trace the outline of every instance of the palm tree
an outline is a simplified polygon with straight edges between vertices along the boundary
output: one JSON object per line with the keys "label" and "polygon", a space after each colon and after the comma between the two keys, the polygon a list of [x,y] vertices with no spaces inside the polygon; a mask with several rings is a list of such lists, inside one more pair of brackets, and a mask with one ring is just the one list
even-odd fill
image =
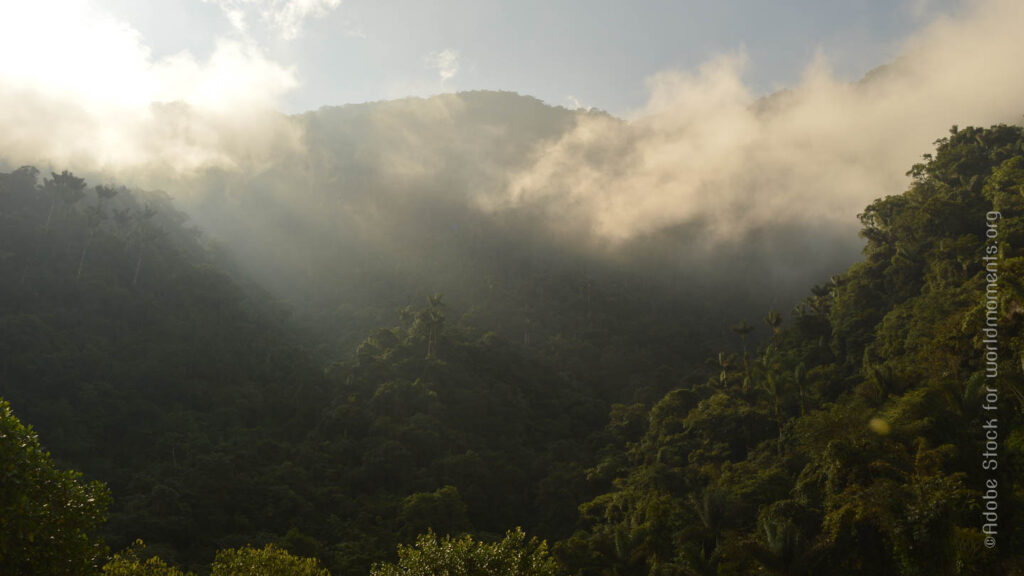
{"label": "palm tree", "polygon": [[779,501],[767,509],[760,522],[760,539],[748,543],[746,547],[753,557],[770,573],[788,576],[801,576],[810,574],[820,559],[821,550],[807,534],[810,522],[800,516],[809,516],[806,510],[794,509],[797,505],[791,501]]}
{"label": "palm tree", "polygon": [[846,282],[842,275],[837,274],[830,277],[829,290],[833,301],[837,301],[840,297],[840,289]]}
{"label": "palm tree", "polygon": [[699,497],[691,493],[689,497],[690,508],[697,514],[700,521],[699,530],[701,535],[695,539],[696,548],[684,547],[683,552],[684,571],[689,574],[706,575],[717,574],[717,568],[721,559],[722,551],[719,545],[726,513],[723,499],[717,490],[707,486]]}
{"label": "palm tree", "polygon": [[716,366],[719,370],[718,384],[723,388],[726,388],[728,384],[728,372],[732,365],[730,358],[725,352],[719,352],[715,360],[708,361]]}
{"label": "palm tree", "polygon": [[812,311],[819,317],[824,317],[828,315],[829,301],[831,292],[828,286],[822,285],[815,285],[811,290],[812,295],[805,300]]}
{"label": "palm tree", "polygon": [[427,347],[426,358],[429,359],[436,357],[436,351],[438,338],[445,319],[443,296],[440,294],[435,294],[428,297],[429,306],[418,314],[417,320],[426,327],[427,337]]}
{"label": "palm tree", "polygon": [[781,408],[781,403],[784,392],[785,384],[777,349],[774,345],[768,345],[761,359],[761,365],[763,369],[763,378],[760,385],[772,398],[773,413],[776,420],[779,434],[778,443],[778,450],[781,456],[783,449],[783,416]]}
{"label": "palm tree", "polygon": [[107,217],[99,206],[94,206],[86,209],[86,213],[89,225],[89,233],[83,246],[78,265],[76,275],[76,280],[80,279],[83,269],[87,253],[96,231],[101,221]]}
{"label": "palm tree", "polygon": [[161,230],[151,228],[146,224],[158,213],[147,205],[146,205],[143,211],[135,213],[132,217],[134,224],[133,236],[138,248],[138,253],[135,266],[132,283],[133,287],[137,285],[145,248],[146,244],[161,237],[166,234]]}
{"label": "palm tree", "polygon": [[89,222],[90,231],[82,251],[76,275],[76,280],[80,278],[87,253],[94,236],[102,221],[106,219],[107,217],[104,207],[105,202],[113,197],[118,193],[117,189],[104,186],[98,186],[95,188],[97,195],[98,204],[87,209],[87,215]]}
{"label": "palm tree", "polygon": [[748,351],[746,345],[746,338],[749,333],[754,330],[754,326],[748,324],[745,320],[741,320],[739,323],[731,327],[732,331],[738,334],[741,340],[743,354],[745,377],[748,382],[751,376],[751,372]]}
{"label": "palm tree", "polygon": [[84,195],[84,190],[86,186],[84,179],[75,177],[73,174],[65,170],[60,174],[51,172],[51,178],[44,180],[44,184],[43,188],[50,196],[51,200],[51,204],[44,227],[45,232],[49,230],[54,210],[58,200],[61,200],[67,207],[79,201]]}
{"label": "palm tree", "polygon": [[805,416],[805,390],[807,378],[806,375],[807,371],[804,363],[800,363],[794,371],[794,381],[797,387],[800,405],[800,415]]}
{"label": "palm tree", "polygon": [[731,327],[731,330],[739,335],[742,344],[744,355],[747,356],[746,339],[747,334],[754,330],[754,327],[748,324],[745,320],[741,320],[739,323]]}

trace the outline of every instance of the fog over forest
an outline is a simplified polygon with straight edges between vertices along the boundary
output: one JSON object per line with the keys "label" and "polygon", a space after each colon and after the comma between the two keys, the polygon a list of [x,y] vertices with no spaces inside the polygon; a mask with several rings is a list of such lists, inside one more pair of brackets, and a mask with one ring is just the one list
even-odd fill
{"label": "fog over forest", "polygon": [[[157,7],[116,0],[44,0],[0,5],[0,575],[136,576],[337,575],[400,576],[927,575],[1024,574],[1024,120],[1024,3],[1015,0],[907,1],[897,7],[706,5],[593,6],[482,3],[428,9],[397,1],[394,14],[359,0],[180,0]],[[578,86],[622,83],[637,61],[646,72],[642,102],[612,111],[582,105]],[[765,87],[762,70],[796,58],[790,35],[814,50],[791,80]],[[494,52],[450,31],[469,22],[491,25]],[[318,108],[295,111],[294,104],[323,96],[324,85],[338,90]],[[751,42],[722,47],[720,24]],[[383,94],[377,101],[350,102],[341,94]],[[550,63],[526,56],[547,50]],[[680,26],[666,41],[665,22]]]}
{"label": "fog over forest", "polygon": [[[92,179],[168,191],[208,234],[220,239],[292,301],[326,289],[317,282],[353,269],[357,256],[429,264],[436,271],[467,260],[465,234],[486,235],[496,251],[540,255],[550,263],[580,259],[617,268],[678,290],[681,284],[736,290],[738,295],[758,297],[757,306],[789,307],[803,290],[848,266],[859,252],[857,215],[871,199],[901,192],[909,182],[904,173],[949,125],[1017,122],[1024,82],[1015,27],[1023,10],[1019,3],[1003,0],[969,4],[958,18],[940,17],[903,42],[894,60],[853,83],[834,78],[825,54],[807,65],[800,83],[759,98],[742,81],[750,59],[743,51],[711,58],[695,72],[665,72],[648,79],[648,104],[623,119],[597,111],[569,110],[511,94],[467,93],[326,108],[288,117],[274,111],[274,101],[296,83],[289,71],[262,57],[254,47],[224,41],[207,63],[184,55],[154,61],[138,37],[84,10],[52,16],[56,33],[88,36],[90,28],[74,24],[76,16],[95,25],[106,40],[85,45],[73,61],[39,58],[57,69],[41,78],[10,62],[2,70],[0,145],[11,168],[25,163],[73,170]],[[3,34],[6,50],[41,44],[9,19]],[[83,78],[75,65],[88,58],[113,59],[108,78]],[[749,289],[736,279],[753,269],[761,281]],[[453,290],[438,278],[426,280],[430,289]],[[973,54],[990,55],[979,67]]]}

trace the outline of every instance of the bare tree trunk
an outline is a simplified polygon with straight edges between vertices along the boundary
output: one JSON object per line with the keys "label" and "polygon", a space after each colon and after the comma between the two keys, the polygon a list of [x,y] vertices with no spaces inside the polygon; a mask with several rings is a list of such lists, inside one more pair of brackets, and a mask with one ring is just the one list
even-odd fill
{"label": "bare tree trunk", "polygon": [[778,394],[776,395],[774,408],[778,431],[778,443],[777,447],[779,456],[784,456],[784,423],[780,411]]}
{"label": "bare tree trunk", "polygon": [[436,348],[437,328],[435,324],[431,324],[428,333],[427,349],[427,353],[426,358],[431,359],[435,357],[436,353]]}
{"label": "bare tree trunk", "polygon": [[44,231],[49,231],[52,215],[55,207],[56,201],[56,196],[55,194],[51,200],[51,204],[46,221],[44,225]]}
{"label": "bare tree trunk", "polygon": [[138,279],[143,257],[143,249],[144,247],[141,243],[134,273],[132,285],[133,287],[137,285]]}
{"label": "bare tree trunk", "polygon": [[86,256],[92,240],[95,233],[95,229],[90,232],[90,234],[84,246],[80,258],[76,275],[76,280],[80,279],[82,272]]}

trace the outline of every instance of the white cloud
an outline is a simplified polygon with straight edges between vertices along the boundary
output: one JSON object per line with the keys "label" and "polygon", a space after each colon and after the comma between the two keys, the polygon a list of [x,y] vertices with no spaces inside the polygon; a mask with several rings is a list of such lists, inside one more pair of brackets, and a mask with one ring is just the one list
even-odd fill
{"label": "white cloud", "polygon": [[208,59],[198,59],[186,51],[157,61],[135,28],[96,9],[84,0],[42,0],[31,3],[0,3],[0,147],[8,161],[54,163],[62,167],[86,170],[116,169],[133,171],[171,170],[178,174],[211,167],[233,168],[274,156],[273,150],[296,142],[295,130],[276,109],[279,98],[297,84],[292,71],[268,59],[259,48],[247,42],[220,40]]}
{"label": "white cloud", "polygon": [[440,51],[431,53],[426,60],[429,67],[436,69],[441,81],[445,82],[456,76],[459,71],[460,65],[460,55],[457,50],[449,49],[445,49]]}
{"label": "white cloud", "polygon": [[905,42],[900,58],[859,83],[842,82],[833,75],[824,56],[809,64],[800,83],[763,101],[741,79],[747,58],[742,54],[711,59],[695,73],[665,72],[649,80],[649,103],[628,122],[597,115],[582,117],[576,128],[559,141],[539,148],[535,164],[511,178],[507,189],[479,200],[487,210],[530,205],[548,212],[553,226],[578,225],[582,233],[603,241],[620,242],[679,225],[701,225],[709,242],[740,241],[748,230],[781,222],[856,227],[856,214],[875,198],[904,191],[908,181],[905,173],[953,124],[976,125],[1019,121],[1024,110],[1024,3],[1014,0],[975,2],[960,18],[940,17]]}
{"label": "white cloud", "polygon": [[247,19],[248,13],[258,5],[259,0],[203,0],[204,2],[217,5],[221,10],[232,26],[238,31],[247,34],[249,27]]}
{"label": "white cloud", "polygon": [[285,0],[283,1],[275,1],[265,8],[262,13],[264,18],[271,23],[273,27],[279,31],[284,39],[293,39],[300,33],[303,22],[308,18],[313,17],[317,18],[325,16],[341,4],[341,0]]}
{"label": "white cloud", "polygon": [[249,33],[249,20],[254,14],[275,33],[285,40],[292,40],[300,34],[306,19],[323,17],[341,5],[341,0],[203,0],[218,5],[233,27],[240,32]]}

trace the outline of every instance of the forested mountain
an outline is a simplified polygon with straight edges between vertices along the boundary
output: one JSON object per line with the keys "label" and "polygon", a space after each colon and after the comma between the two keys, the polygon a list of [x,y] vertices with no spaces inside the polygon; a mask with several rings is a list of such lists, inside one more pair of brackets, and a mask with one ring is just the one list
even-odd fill
{"label": "forested mountain", "polygon": [[533,203],[513,203],[506,198],[514,175],[532,167],[550,146],[593,120],[624,127],[626,122],[598,111],[569,110],[510,92],[474,91],[420,98],[323,108],[293,118],[303,134],[301,151],[282,152],[280,160],[245,173],[214,171],[187,182],[190,188],[176,192],[200,226],[219,241],[235,262],[309,324],[320,328],[318,339],[335,355],[347,353],[375,328],[392,322],[395,309],[443,292],[453,314],[471,313],[475,324],[521,341],[542,341],[554,335],[577,335],[607,319],[620,332],[625,323],[642,332],[661,329],[668,314],[681,319],[671,329],[693,342],[706,342],[710,348],[674,347],[673,355],[686,354],[688,364],[699,363],[728,336],[727,323],[799,299],[807,284],[842,270],[855,259],[859,248],[855,234],[830,228],[795,227],[782,222],[767,229],[736,231],[735,243],[712,246],[700,231],[679,225],[611,248],[578,229],[578,225]]}
{"label": "forested mountain", "polygon": [[[763,347],[718,355],[715,373],[701,386],[673,390],[648,410],[638,405],[613,407],[609,430],[619,435],[592,474],[606,482],[607,492],[580,507],[582,529],[558,547],[562,561],[582,573],[803,574],[950,574],[1019,573],[1024,567],[1020,530],[1014,527],[1021,512],[1022,321],[1024,244],[1024,141],[1020,127],[954,130],[924,162],[910,169],[915,181],[905,194],[878,199],[863,212],[864,260],[812,290],[785,324],[776,314],[764,318],[775,332]],[[999,530],[996,551],[986,550],[981,527],[992,480],[997,481]],[[998,418],[998,451],[987,445],[984,427]],[[993,361],[986,338],[998,340],[998,359]],[[984,462],[998,452],[997,468]],[[741,338],[748,327],[735,327]]]}
{"label": "forested mountain", "polygon": [[675,349],[699,345],[673,326],[651,327],[631,315],[644,304],[631,302],[614,286],[588,286],[576,279],[586,301],[568,301],[561,317],[575,320],[574,332],[549,336],[517,327],[510,336],[484,330],[473,314],[449,318],[444,296],[425,294],[392,314],[393,326],[374,330],[344,356],[331,358],[306,330],[245,277],[161,195],[88,184],[67,171],[44,178],[29,166],[3,176],[2,200],[5,291],[1,306],[5,351],[1,394],[38,429],[59,460],[107,483],[115,494],[106,538],[116,550],[140,537],[168,560],[202,568],[217,548],[286,538],[304,545],[340,573],[361,573],[427,528],[499,534],[515,524],[552,539],[572,533],[578,503],[589,497],[583,475],[611,401],[652,400],[698,370],[677,359]]}
{"label": "forested mountain", "polygon": [[[230,268],[164,196],[136,194],[124,189],[90,185],[66,171],[40,180],[37,170],[27,167],[3,176],[0,191],[3,278],[0,317],[3,347],[0,392],[24,419],[36,426],[60,461],[73,463],[90,477],[103,479],[118,495],[108,526],[111,544],[123,546],[139,535],[159,542],[171,539],[186,556],[191,546],[214,549],[200,534],[228,534],[248,531],[244,517],[224,512],[234,506],[251,507],[256,500],[271,498],[272,484],[252,484],[258,493],[246,494],[239,484],[224,481],[227,474],[249,484],[260,474],[252,471],[269,441],[297,441],[318,415],[318,403],[327,397],[322,373],[281,323],[282,312],[251,286],[244,290],[230,280]],[[218,500],[227,508],[209,505]]]}
{"label": "forested mountain", "polygon": [[[1022,313],[1024,304],[1024,130],[1015,126],[954,130],[917,166],[908,192],[875,201],[862,213],[863,260],[819,284],[789,312],[721,304],[747,289],[723,285],[714,299],[693,301],[710,291],[685,288],[687,277],[644,279],[643,267],[611,262],[582,251],[545,249],[547,236],[516,221],[461,213],[435,193],[404,199],[403,184],[422,177],[412,165],[385,190],[338,184],[337,207],[325,210],[320,185],[396,159],[365,160],[378,149],[332,129],[380,120],[373,106],[323,110],[311,116],[309,179],[289,227],[270,226],[276,196],[252,179],[232,183],[205,204],[204,226],[234,202],[271,236],[240,253],[242,230],[220,233],[229,248],[198,231],[165,195],[90,184],[66,171],[45,176],[28,166],[0,176],[0,393],[21,420],[32,424],[58,463],[106,484],[113,498],[103,536],[115,552],[141,537],[149,548],[125,550],[107,566],[108,574],[157,574],[165,562],[202,573],[226,574],[254,558],[292,555],[314,558],[333,574],[378,574],[444,561],[531,574],[1012,574],[1024,564],[1017,522],[1021,506]],[[537,122],[508,125],[553,135],[576,114],[505,95],[477,95],[458,104],[459,113],[482,125],[483,98],[509,98]],[[48,459],[19,459],[26,434],[4,407],[4,493],[17,494],[26,462],[50,475]],[[0,572],[32,573],[19,558],[41,547],[27,529],[0,535]],[[998,479],[998,545],[988,550],[981,530],[986,480]],[[983,469],[984,423],[998,417],[998,471]],[[986,333],[994,316],[998,329],[997,380],[986,378]],[[36,493],[4,509],[4,522],[32,522]],[[282,248],[321,251],[310,258],[274,253],[274,235],[284,230],[300,238]],[[514,137],[486,154],[512,164],[528,152]],[[100,502],[79,528],[95,544],[102,488],[91,485]],[[87,573],[104,552],[93,545],[72,573]],[[423,115],[423,106],[399,102],[403,127]],[[450,146],[478,150],[500,140],[462,141],[454,131]],[[454,194],[485,176],[469,174],[450,183]],[[265,182],[294,181],[294,171],[261,174]],[[548,541],[551,550],[527,539],[515,527]],[[268,270],[254,269],[260,251],[268,253]],[[266,291],[249,278],[278,277]],[[367,218],[390,202],[390,218]],[[712,315],[695,312],[709,302],[720,306]],[[995,282],[995,316],[986,309]],[[985,398],[991,385],[998,386],[998,402]]]}

